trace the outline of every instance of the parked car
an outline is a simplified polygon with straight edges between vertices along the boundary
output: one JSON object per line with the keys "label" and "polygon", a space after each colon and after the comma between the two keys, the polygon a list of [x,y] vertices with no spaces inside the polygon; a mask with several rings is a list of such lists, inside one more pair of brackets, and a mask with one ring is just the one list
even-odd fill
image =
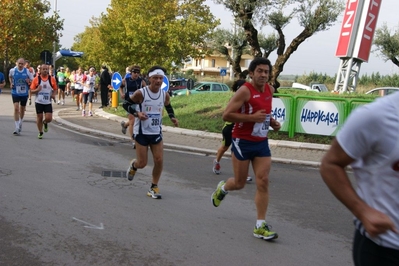
{"label": "parked car", "polygon": [[379,87],[381,88],[376,88],[366,92],[365,94],[368,94],[381,96],[385,96],[393,93],[399,91],[399,88],[397,87]]}
{"label": "parked car", "polygon": [[184,89],[188,88],[187,87],[187,79],[183,78],[175,78],[177,79],[173,79],[169,80],[169,88],[168,92],[172,97],[173,91]]}
{"label": "parked car", "polygon": [[226,84],[217,82],[201,82],[194,85],[193,89],[189,90],[188,89],[176,90],[172,93],[172,96],[178,96],[190,94],[207,93],[225,92],[229,92],[231,90],[230,89]]}

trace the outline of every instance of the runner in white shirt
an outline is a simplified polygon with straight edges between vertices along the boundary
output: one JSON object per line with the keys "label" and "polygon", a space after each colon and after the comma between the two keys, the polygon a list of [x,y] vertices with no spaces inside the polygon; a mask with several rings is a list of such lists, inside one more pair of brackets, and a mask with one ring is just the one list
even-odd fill
{"label": "runner in white shirt", "polygon": [[90,67],[88,74],[84,83],[83,92],[83,105],[82,116],[86,116],[86,105],[88,101],[89,103],[89,111],[88,116],[93,116],[92,105],[95,90],[94,88],[95,84],[95,80],[96,78],[94,74],[95,69],[92,67],[91,69]]}
{"label": "runner in white shirt", "polygon": [[147,165],[148,157],[148,148],[149,146],[153,155],[154,167],[152,173],[152,183],[147,195],[156,199],[160,199],[161,195],[159,192],[158,183],[162,172],[163,162],[163,150],[162,127],[162,115],[164,107],[168,113],[169,117],[175,126],[178,126],[178,120],[175,118],[173,109],[170,103],[170,97],[168,93],[161,88],[166,70],[159,66],[155,66],[150,69],[148,74],[150,82],[149,86],[136,90],[130,98],[133,102],[129,107],[129,112],[136,117],[134,128],[134,138],[136,142],[136,154],[137,158],[132,160],[127,171],[128,180],[133,180],[136,171],[143,168]]}
{"label": "runner in white shirt", "polygon": [[[322,161],[320,172],[325,182],[334,195],[354,214],[356,230],[354,238],[353,251],[354,264],[358,266],[369,265],[399,265],[399,103],[399,92],[387,96],[383,97],[370,104],[360,107],[353,111],[334,141]],[[356,179],[357,189],[355,192],[344,168],[351,164]]]}
{"label": "runner in white shirt", "polygon": [[[74,94],[76,97],[77,111],[79,111],[82,104],[82,100],[83,98],[82,96],[85,79],[85,75],[84,75],[81,67],[79,67],[74,77],[74,85],[75,83],[74,90]],[[83,116],[83,111],[82,114]]]}
{"label": "runner in white shirt", "polygon": [[57,86],[55,78],[49,75],[49,66],[44,63],[41,67],[40,74],[35,77],[31,85],[31,90],[36,96],[35,102],[35,106],[37,117],[37,127],[39,131],[38,139],[43,139],[43,131],[48,133],[48,125],[52,120],[52,115],[53,111],[51,101],[52,98],[55,97],[57,90]]}

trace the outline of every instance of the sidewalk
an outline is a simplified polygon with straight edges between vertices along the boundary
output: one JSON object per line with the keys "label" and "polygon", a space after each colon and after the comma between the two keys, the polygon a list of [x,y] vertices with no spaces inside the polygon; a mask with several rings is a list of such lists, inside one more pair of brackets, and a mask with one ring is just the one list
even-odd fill
{"label": "sidewalk", "polygon": [[[76,111],[76,102],[73,102],[71,97],[66,97],[64,106],[53,103],[53,118],[57,123],[70,129],[103,137],[113,139],[129,142],[131,137],[122,134],[121,129],[120,122],[128,119],[116,116],[99,109],[100,103],[93,103],[95,112],[93,117],[82,117],[80,111]],[[221,144],[222,136],[221,134],[163,126],[164,147],[168,149],[200,153],[215,158],[217,150]],[[297,164],[306,166],[317,167],[320,165],[320,161],[324,154],[328,149],[330,145],[324,145],[286,141],[269,140],[272,156],[272,161],[277,162],[291,164]],[[4,90],[0,97],[0,113],[12,117],[13,111],[11,96],[8,90]],[[25,119],[35,121],[35,110],[34,103],[27,108]],[[231,156],[229,149],[224,156],[228,157]]]}
{"label": "sidewalk", "polygon": [[[95,109],[93,117],[82,117],[80,111],[76,111],[76,106],[70,107],[71,104],[63,106],[53,104],[54,110],[53,117],[56,122],[74,130],[114,139],[129,141],[130,137],[121,133],[121,129],[120,122],[128,119],[121,117],[106,112],[101,109]],[[221,144],[222,136],[221,134],[163,126],[163,130],[164,144],[165,148],[206,154],[211,157],[215,156],[217,150]],[[329,147],[329,145],[324,145],[284,141],[269,140],[270,147],[272,152],[272,161],[276,162],[292,164],[298,164],[307,166],[318,167],[321,159],[325,152]],[[225,156],[231,156],[230,150],[225,153]],[[66,100],[70,101],[70,97]]]}

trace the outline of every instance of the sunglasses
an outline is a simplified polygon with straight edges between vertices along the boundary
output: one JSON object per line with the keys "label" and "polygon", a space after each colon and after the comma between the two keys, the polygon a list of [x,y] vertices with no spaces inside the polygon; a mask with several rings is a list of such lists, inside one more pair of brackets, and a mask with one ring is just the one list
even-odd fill
{"label": "sunglasses", "polygon": [[139,70],[135,70],[131,72],[139,74],[141,72]]}

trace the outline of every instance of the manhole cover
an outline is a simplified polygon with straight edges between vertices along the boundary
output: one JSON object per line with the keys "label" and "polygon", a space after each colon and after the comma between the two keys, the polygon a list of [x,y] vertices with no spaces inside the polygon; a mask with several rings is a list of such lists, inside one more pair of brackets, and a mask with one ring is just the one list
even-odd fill
{"label": "manhole cover", "polygon": [[109,170],[105,170],[107,171],[102,171],[102,176],[107,177],[125,178],[126,178],[126,171]]}

